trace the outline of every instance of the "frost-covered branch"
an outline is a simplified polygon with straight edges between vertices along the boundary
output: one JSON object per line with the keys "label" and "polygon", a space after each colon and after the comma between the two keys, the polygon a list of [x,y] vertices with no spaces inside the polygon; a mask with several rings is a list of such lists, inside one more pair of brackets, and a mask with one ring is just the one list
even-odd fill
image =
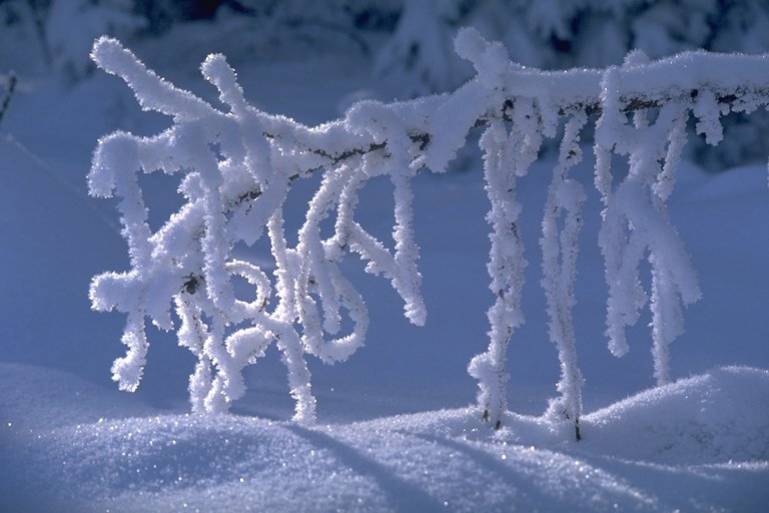
{"label": "frost-covered branch", "polygon": [[[123,341],[128,352],[113,365],[113,376],[123,390],[134,390],[139,385],[149,346],[144,330],[147,319],[162,329],[173,330],[176,313],[178,341],[198,358],[189,386],[193,411],[222,411],[246,391],[241,372],[275,342],[285,361],[298,421],[313,422],[317,410],[305,355],[310,354],[329,364],[344,361],[363,345],[369,324],[365,301],[338,265],[347,253],[357,253],[370,273],[387,278],[404,302],[404,314],[415,326],[425,323],[427,311],[420,291],[419,248],[413,233],[413,195],[410,179],[422,168],[443,172],[476,126],[486,127],[480,140],[492,230],[489,269],[495,302],[488,312],[490,348],[470,361],[469,372],[479,381],[479,402],[486,418],[499,428],[506,408],[506,349],[514,330],[524,322],[521,297],[526,262],[517,224],[521,208],[516,198],[516,185],[536,159],[544,139],[563,135],[542,224],[543,271],[552,342],[557,346],[561,365],[560,398],[551,403],[550,413],[573,421],[579,437],[582,377],[578,367],[572,313],[584,190],[567,172],[580,160],[579,134],[593,112],[601,112],[596,125],[596,185],[606,205],[600,237],[609,289],[607,329],[613,354],[627,352],[623,329],[636,322],[647,297],[639,277],[638,264],[647,257],[652,267],[651,300],[656,377],[661,384],[669,380],[667,345],[682,332],[682,306],[700,298],[696,275],[666,210],[690,115],[711,145],[723,138],[719,117],[730,111],[748,112],[769,102],[769,58],[690,53],[651,63],[635,57],[618,69],[545,72],[512,64],[502,44],[485,42],[474,30],[463,30],[454,41],[458,54],[474,65],[476,77],[452,93],[396,103],[360,102],[341,119],[314,128],[258,110],[247,102],[235,74],[222,55],[210,55],[201,66],[202,76],[217,89],[223,110],[161,79],[115,39],[99,38],[91,56],[100,68],[125,80],[142,107],[173,117],[173,126],[151,138],[116,132],[99,140],[88,182],[92,196],[116,197],[130,258],[130,270],[96,275],[90,290],[93,309],[125,312],[127,320]],[[355,221],[359,191],[370,178],[387,176],[394,189],[393,251]],[[150,229],[138,175],[157,171],[177,176],[185,203],[155,233]],[[322,174],[321,184],[309,204],[294,247],[287,242],[282,216],[291,183],[313,172]],[[275,265],[271,276],[254,263],[233,257],[233,249],[238,243],[252,244],[266,236]],[[612,153],[629,156],[630,173],[615,186],[610,167]],[[238,299],[232,282],[244,278],[255,290],[254,301]],[[321,225],[333,220],[333,233],[325,237]]]}
{"label": "frost-covered branch", "polygon": [[[558,351],[561,369],[561,379],[556,387],[562,396],[550,403],[549,414],[555,417],[568,419],[574,423],[576,440],[581,438],[579,423],[582,407],[582,376],[577,363],[576,341],[571,310],[576,302],[574,290],[577,270],[576,261],[579,250],[578,236],[582,226],[582,205],[586,198],[582,185],[577,181],[567,176],[567,171],[581,161],[580,132],[588,120],[585,112],[577,112],[565,123],[558,160],[548,192],[542,228],[543,280],[549,318],[549,334]],[[563,216],[563,225],[559,230],[558,219]]]}
{"label": "frost-covered branch", "polygon": [[[113,365],[113,376],[123,390],[135,390],[140,381],[149,345],[145,335],[145,318],[164,330],[173,328],[170,306],[175,305],[180,343],[199,359],[189,385],[193,411],[223,411],[246,390],[240,371],[262,355],[272,341],[283,353],[292,394],[297,401],[296,420],[313,422],[315,410],[305,352],[331,363],[345,360],[362,345],[369,324],[365,302],[337,266],[345,251],[358,253],[367,264],[367,271],[387,277],[405,301],[404,314],[415,324],[425,323],[426,311],[421,297],[417,247],[412,233],[413,197],[410,187],[415,149],[425,146],[421,138],[412,136],[399,114],[378,103],[358,104],[343,122],[312,129],[287,118],[260,113],[245,101],[235,74],[221,55],[211,55],[200,68],[205,78],[215,86],[228,111],[220,111],[203,100],[160,79],[114,39],[102,38],[94,45],[93,58],[98,65],[126,80],[143,108],[173,116],[175,125],[155,137],[144,138],[118,132],[101,139],[95,153],[88,185],[93,196],[116,197],[131,260],[130,272],[102,274],[94,278],[90,295],[94,309],[123,311],[129,316],[123,340],[129,351]],[[394,253],[362,228],[354,219],[358,192],[366,180],[381,175],[390,176],[395,190]],[[187,202],[154,234],[147,224],[148,213],[136,175],[158,171],[181,176],[179,189]],[[323,169],[324,181],[310,204],[295,247],[288,246],[281,215],[290,183],[310,170]],[[236,243],[254,244],[266,229],[275,263],[273,279],[252,262],[235,259],[231,251]],[[233,278],[242,277],[256,289],[256,300],[248,302],[235,297]],[[321,237],[320,225],[331,213],[336,215],[335,233],[329,238]],[[341,142],[364,141],[367,152],[347,154]],[[341,335],[342,313],[346,311],[353,325],[350,333]]]}
{"label": "frost-covered branch", "polygon": [[[659,384],[669,381],[667,345],[682,332],[681,304],[696,302],[701,295],[696,275],[682,242],[668,217],[665,203],[672,189],[675,168],[684,142],[686,121],[691,110],[699,119],[698,130],[704,131],[709,141],[718,142],[720,110],[713,98],[701,94],[700,98],[667,103],[660,109],[653,124],[641,110],[635,113],[632,126],[618,107],[622,84],[618,68],[608,68],[602,84],[602,115],[597,124],[596,135],[597,171],[605,205],[599,241],[606,263],[606,276],[609,293],[607,316],[607,332],[611,352],[616,356],[623,356],[628,350],[624,328],[636,323],[647,298],[639,276],[639,266],[647,252],[652,268],[652,301],[655,372]],[[628,156],[629,171],[627,176],[613,191],[609,185],[608,164],[610,151]]]}

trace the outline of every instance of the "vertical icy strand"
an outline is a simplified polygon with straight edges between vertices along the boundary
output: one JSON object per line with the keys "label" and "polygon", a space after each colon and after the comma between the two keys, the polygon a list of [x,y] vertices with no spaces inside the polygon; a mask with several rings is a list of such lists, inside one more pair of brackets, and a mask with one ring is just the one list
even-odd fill
{"label": "vertical icy strand", "polygon": [[[618,68],[610,68],[604,73],[601,96],[601,117],[596,126],[596,168],[597,184],[606,204],[599,240],[606,265],[606,276],[609,293],[607,308],[607,333],[611,352],[616,356],[623,356],[628,350],[624,329],[635,324],[647,299],[639,274],[639,267],[647,253],[652,269],[651,299],[653,351],[657,384],[664,384],[670,380],[668,346],[683,330],[681,306],[699,300],[700,292],[697,277],[683,244],[668,216],[666,202],[672,190],[675,170],[685,139],[685,127],[691,105],[687,100],[671,101],[660,106],[653,122],[649,122],[646,111],[637,108],[630,126],[620,99],[623,86]],[[627,156],[629,165],[628,175],[612,192],[607,185],[604,169],[608,150]],[[697,102],[694,109],[706,131],[717,141],[718,107],[713,99],[706,95],[706,100]]]}
{"label": "vertical icy strand", "polygon": [[507,348],[512,332],[525,321],[521,308],[521,294],[526,263],[517,223],[521,208],[516,198],[516,172],[523,174],[522,170],[516,167],[516,159],[520,154],[510,154],[524,149],[522,132],[513,132],[509,138],[502,122],[493,121],[481,137],[480,144],[483,153],[485,189],[491,205],[487,220],[492,227],[490,252],[487,267],[491,280],[490,288],[496,299],[487,314],[490,325],[489,335],[490,341],[487,351],[474,357],[469,364],[468,372],[478,381],[479,389],[478,402],[483,411],[483,417],[496,427],[500,427],[502,416],[506,410],[506,385],[508,378],[506,367]]}
{"label": "vertical icy strand", "polygon": [[[683,333],[683,321],[682,302],[679,298],[674,282],[661,257],[649,254],[652,275],[650,308],[652,313],[652,321],[651,325],[653,345],[654,375],[659,386],[671,382],[669,346],[675,339]],[[653,203],[662,216],[667,216],[666,201],[672,192],[675,180],[675,172],[686,138],[686,122],[689,116],[688,109],[682,108],[678,114],[668,135],[667,150],[663,166],[653,186]]]}
{"label": "vertical icy strand", "polygon": [[267,225],[271,246],[271,251],[277,268],[274,270],[278,302],[272,314],[273,326],[280,327],[272,333],[282,354],[282,359],[287,368],[290,392],[295,401],[295,412],[294,419],[306,423],[313,423],[316,413],[316,400],[312,393],[310,372],[303,354],[303,347],[300,338],[292,326],[297,316],[294,293],[294,276],[298,273],[295,251],[288,250],[284,228],[282,210],[278,210],[270,218]]}
{"label": "vertical icy strand", "polygon": [[[542,225],[542,237],[540,242],[543,256],[543,275],[542,284],[545,291],[549,321],[549,337],[557,348],[561,370],[561,378],[557,386],[560,397],[551,401],[547,415],[557,419],[567,419],[574,423],[577,441],[581,438],[579,424],[582,406],[582,376],[577,363],[576,343],[572,315],[572,309],[576,301],[574,291],[576,276],[576,261],[579,248],[578,236],[582,225],[582,205],[585,200],[585,193],[581,184],[567,176],[567,171],[581,160],[582,154],[579,144],[579,134],[587,120],[586,114],[581,111],[574,114],[565,124],[558,162],[554,169],[552,181],[549,188]],[[563,226],[559,229],[558,222],[563,213]]]}
{"label": "vertical icy strand", "polygon": [[194,373],[190,376],[189,383],[190,400],[193,413],[199,413],[205,411],[205,398],[211,390],[211,364],[209,359],[204,353],[204,347],[205,341],[208,336],[208,329],[201,317],[201,309],[193,304],[193,298],[185,291],[175,297],[176,311],[181,321],[181,325],[177,333],[179,345],[188,348],[198,359]]}

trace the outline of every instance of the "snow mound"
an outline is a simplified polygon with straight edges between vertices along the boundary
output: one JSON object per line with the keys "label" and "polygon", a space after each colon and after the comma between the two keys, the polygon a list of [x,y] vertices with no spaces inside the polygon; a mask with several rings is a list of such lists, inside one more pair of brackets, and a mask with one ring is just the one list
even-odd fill
{"label": "snow mound", "polygon": [[[35,496],[34,511],[60,511],[65,504],[73,511],[139,512],[144,511],[374,511],[573,511],[710,511],[718,509],[761,512],[769,496],[764,485],[769,478],[769,371],[742,367],[727,367],[641,393],[583,418],[584,441],[575,443],[570,423],[555,424],[542,418],[507,414],[504,428],[495,432],[479,419],[475,408],[437,411],[390,417],[364,422],[307,428],[292,423],[229,415],[168,415],[100,420],[45,428],[46,418],[26,436],[19,430],[9,430],[17,434],[7,460],[13,472],[0,478],[9,491],[0,503],[22,512]],[[102,399],[81,403],[98,409],[114,393],[93,387]],[[71,407],[76,399],[70,393],[51,397],[62,408]],[[3,366],[0,378],[12,377],[13,366]],[[34,405],[28,416],[34,419],[40,412]],[[19,399],[17,414],[27,404]]]}
{"label": "snow mound", "polygon": [[0,421],[3,428],[15,431],[30,432],[42,429],[48,430],[79,423],[92,423],[104,418],[115,419],[150,415],[156,413],[154,409],[142,403],[135,397],[96,385],[71,374],[48,368],[21,364],[0,362]]}
{"label": "snow mound", "polygon": [[[433,426],[411,432],[401,428],[405,419],[319,428],[305,428],[296,424],[230,416],[164,416],[100,422],[57,429],[36,442],[38,460],[28,474],[49,484],[47,491],[60,502],[80,511],[296,511],[477,511],[509,511],[511,503],[522,511],[533,511],[543,507],[576,511],[612,511],[617,503],[626,511],[655,511],[656,499],[631,485],[622,478],[558,452],[495,441],[484,426],[467,410],[415,415]],[[445,419],[455,424],[456,436],[447,436],[439,427]],[[479,439],[460,436],[461,431]]]}
{"label": "snow mound", "polygon": [[593,413],[584,418],[586,436],[585,445],[615,456],[659,462],[711,463],[732,460],[769,460],[769,371],[750,368],[733,366],[716,369],[706,374],[684,379],[669,385],[649,390]]}

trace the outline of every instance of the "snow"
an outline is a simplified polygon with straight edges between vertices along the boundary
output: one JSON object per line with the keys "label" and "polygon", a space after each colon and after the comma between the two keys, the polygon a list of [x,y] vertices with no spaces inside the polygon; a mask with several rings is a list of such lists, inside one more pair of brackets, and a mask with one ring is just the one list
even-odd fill
{"label": "snow", "polygon": [[[728,54],[700,51],[688,51],[652,62],[627,62],[619,69],[613,65],[607,69],[615,69],[617,94],[623,99],[639,99],[653,102],[666,101],[676,96],[686,97],[693,90],[705,94],[701,102],[704,113],[710,113],[715,97],[724,97],[737,92],[746,93],[748,111],[754,110],[756,102],[762,102],[760,93],[766,86],[766,77],[769,72],[769,55]],[[456,42],[458,55],[472,61],[480,75],[486,75],[478,67],[477,60],[484,51],[498,54],[486,68],[494,69],[495,78],[508,95],[535,98],[546,98],[556,107],[567,107],[575,104],[592,105],[603,87],[604,69],[577,68],[564,71],[544,71],[534,68],[526,68],[514,62],[508,62],[499,54],[507,52],[501,44],[479,43],[480,35],[474,28],[460,30]],[[718,135],[706,121],[703,125],[703,130],[708,130],[708,142],[718,143]]]}
{"label": "snow", "polygon": [[[187,415],[187,375],[196,370],[196,358],[172,336],[148,326],[153,344],[140,389],[134,394],[119,393],[109,379],[109,363],[120,351],[121,315],[91,313],[86,286],[93,273],[130,265],[110,201],[87,199],[84,179],[96,138],[114,129],[154,135],[168,126],[165,120],[139,112],[122,83],[99,74],[66,92],[50,85],[23,85],[0,129],[0,234],[7,242],[0,251],[0,288],[4,291],[0,319],[0,508],[12,511],[335,511],[763,511],[769,498],[769,354],[765,260],[769,245],[766,169],[758,164],[712,176],[683,161],[668,201],[669,214],[690,253],[705,298],[687,311],[687,330],[670,348],[670,384],[654,389],[648,312],[628,332],[629,353],[617,361],[603,345],[604,278],[597,238],[602,202],[591,184],[594,163],[589,147],[568,175],[585,190],[575,288],[574,325],[584,383],[581,442],[574,441],[572,425],[542,414],[555,392],[560,363],[549,339],[541,266],[525,267],[521,311],[527,319],[510,342],[506,394],[509,410],[497,432],[488,428],[471,404],[476,385],[464,370],[471,357],[486,350],[487,309],[495,299],[487,290],[488,227],[483,216],[489,208],[477,150],[467,150],[468,170],[413,178],[413,228],[421,249],[422,290],[430,315],[424,327],[416,329],[403,316],[402,303],[386,281],[365,275],[355,257],[338,263],[367,300],[371,326],[366,343],[342,366],[324,366],[309,360],[320,425],[312,428],[289,422],[295,407],[285,393],[285,372],[275,347],[267,348],[257,364],[243,372],[248,389],[225,416]],[[253,64],[238,71],[244,94],[274,112],[293,114],[310,124],[337,118],[339,99],[370,85],[362,75],[360,61],[348,62]],[[543,208],[556,159],[548,155],[531,164],[525,154],[516,174],[520,234],[528,261],[538,262]],[[393,223],[393,185],[381,176],[360,187],[356,222],[379,240],[390,240]],[[188,198],[177,195],[175,177],[138,174],[149,210],[148,225],[154,230]],[[312,177],[291,187],[284,219],[272,218],[266,229],[297,233],[305,221],[304,208],[319,185]],[[253,248],[237,247],[232,251],[272,273],[270,248],[257,242]],[[178,69],[168,71],[198,95],[199,77],[183,77],[199,63],[179,57]],[[259,354],[260,332],[247,328],[226,347],[246,345]],[[558,194],[561,204],[574,207],[574,187]],[[261,300],[235,287],[238,299],[257,307]],[[615,181],[622,181],[626,168],[616,157],[612,167]],[[234,267],[235,273],[261,281],[251,267]],[[194,196],[200,185],[188,181],[184,193]],[[185,242],[169,231],[168,244]],[[216,90],[200,95],[214,103]],[[412,127],[425,122],[412,112]],[[191,208],[190,218],[204,214]]]}
{"label": "snow", "polygon": [[[732,460],[741,461],[765,458],[769,451],[766,438],[761,434],[766,432],[768,425],[764,410],[769,403],[766,386],[767,375],[765,371],[744,367],[723,367],[705,374],[681,380],[669,385],[646,391],[588,415],[585,420],[593,432],[592,437],[585,445],[598,444],[598,451],[620,457],[672,465],[683,460],[693,463],[720,463]],[[627,444],[627,430],[634,431],[634,444]],[[650,417],[647,408],[654,408],[654,413]]]}
{"label": "snow", "polygon": [[[15,467],[0,471],[6,499],[37,489],[40,505],[49,500],[78,511],[346,511],[548,511],[702,511],[739,506],[739,511],[759,511],[769,497],[767,487],[754,488],[769,478],[769,422],[765,414],[769,401],[769,371],[744,367],[725,367],[634,396],[583,417],[584,440],[577,444],[564,434],[561,423],[509,413],[503,429],[492,435],[472,409],[445,410],[346,424],[306,428],[294,423],[228,415],[183,415],[153,414],[125,419],[70,419],[62,425],[16,425],[18,417],[38,417],[51,405],[46,402],[30,405],[3,417],[4,434],[17,437],[8,457]],[[74,390],[83,387],[76,378],[34,368],[2,364],[3,388],[11,382],[26,392],[37,392],[34,375],[52,378]],[[90,393],[92,403],[77,410],[104,411],[118,393],[103,390]],[[72,405],[79,400],[72,392],[51,402]]]}

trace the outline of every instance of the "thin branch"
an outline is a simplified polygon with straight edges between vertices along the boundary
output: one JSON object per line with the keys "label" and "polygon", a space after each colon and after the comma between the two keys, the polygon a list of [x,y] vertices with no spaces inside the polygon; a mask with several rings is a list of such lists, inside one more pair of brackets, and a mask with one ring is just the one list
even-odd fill
{"label": "thin branch", "polygon": [[[321,157],[327,161],[326,165],[333,167],[353,157],[358,157],[381,150],[387,150],[387,141],[377,143],[372,143],[367,146],[353,147],[333,153],[321,148],[308,148],[304,151]],[[622,98],[623,112],[629,114],[637,111],[658,108],[668,102],[694,99],[698,96],[699,88],[676,95],[657,100],[652,100],[644,98]],[[598,116],[601,112],[600,101],[593,102],[576,102],[561,106],[558,111],[560,117],[570,112],[582,111],[591,116]],[[749,93],[744,90],[740,92],[716,95],[716,100],[719,105],[731,107],[745,96],[752,94],[769,99],[769,89]],[[240,195],[230,205],[232,211],[244,204],[256,200],[263,193],[258,187]],[[431,142],[431,135],[426,132],[414,132],[409,137],[419,152],[423,152]],[[501,113],[498,117],[508,122],[512,122],[509,113],[514,104],[513,99],[506,99],[499,110]],[[321,168],[322,166],[308,169],[289,177],[290,182]],[[477,120],[474,127],[483,128],[494,116],[487,115]],[[280,136],[264,131],[263,135],[268,139],[279,142]]]}
{"label": "thin branch", "polygon": [[18,81],[16,76],[13,71],[9,73],[8,79],[8,83],[6,89],[6,93],[0,105],[0,123],[2,122],[3,118],[9,107],[11,99],[15,91],[16,86]]}
{"label": "thin branch", "polygon": [[[367,145],[365,146],[353,147],[332,153],[322,148],[305,148],[307,152],[321,157],[327,161],[327,165],[333,167],[351,158],[363,156],[387,148],[387,141]],[[696,99],[699,89],[692,90],[660,99],[653,100],[646,98],[622,98],[623,112],[629,114],[637,111],[658,108],[669,102]],[[563,116],[571,112],[583,111],[590,116],[599,116],[601,112],[600,101],[593,102],[576,102],[561,106],[558,110],[559,116]],[[730,107],[737,103],[744,97],[751,94],[764,98],[769,102],[769,89],[751,92],[745,91],[716,95],[716,101],[721,106]],[[491,119],[500,118],[508,122],[512,122],[509,112],[513,105],[513,99],[507,99],[499,110],[501,114],[497,116],[487,115],[478,119],[473,128],[481,128],[486,126]],[[428,146],[432,139],[431,134],[424,132],[414,132],[408,136],[416,146],[419,152],[423,152]],[[280,136],[267,132],[262,133],[268,139],[279,142]],[[314,171],[314,169],[308,169],[289,178],[292,181],[307,173]],[[241,199],[256,199],[257,196]]]}

